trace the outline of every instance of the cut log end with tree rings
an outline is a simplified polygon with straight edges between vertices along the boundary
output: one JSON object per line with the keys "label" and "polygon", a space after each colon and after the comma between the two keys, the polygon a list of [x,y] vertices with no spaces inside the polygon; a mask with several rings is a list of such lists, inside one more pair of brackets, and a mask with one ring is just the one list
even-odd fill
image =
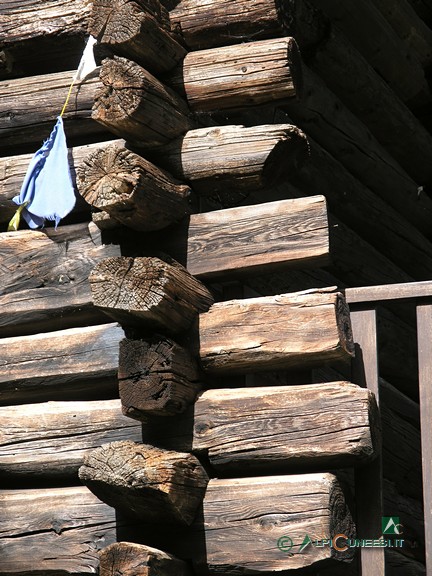
{"label": "cut log end with tree rings", "polygon": [[185,268],[176,262],[172,265],[157,258],[143,257],[136,258],[124,257],[103,259],[94,269],[89,277],[94,304],[102,308],[106,313],[124,323],[151,329],[159,329],[168,334],[177,333],[187,329],[199,313],[208,309],[213,302],[213,298],[207,288],[199,281],[189,274]]}
{"label": "cut log end with tree rings", "polygon": [[192,356],[190,352],[172,340],[155,334],[150,340],[137,340],[123,339],[120,344],[119,373],[119,391],[121,399],[123,413],[132,418],[145,421],[149,415],[164,416],[179,414],[195,401],[197,394],[200,389],[200,375],[196,360]]}
{"label": "cut log end with tree rings", "polygon": [[109,130],[139,147],[148,148],[160,146],[180,136],[193,127],[186,104],[175,92],[166,87],[147,71],[136,63],[118,56],[111,59],[104,59],[100,73],[101,87],[96,94],[92,112],[92,118],[106,126]]}
{"label": "cut log end with tree rings", "polygon": [[132,441],[121,441],[106,444],[86,455],[79,471],[80,480],[101,500],[131,516],[147,521],[155,521],[156,524],[169,523],[191,524],[203,499],[208,480],[208,476],[198,460],[191,454],[165,450],[149,445],[138,444]]}
{"label": "cut log end with tree rings", "polygon": [[115,220],[135,230],[149,231],[162,229],[190,214],[190,205],[191,191],[189,187],[177,181],[168,174],[138,155],[125,148],[121,141],[108,146],[100,148],[87,157],[77,171],[77,184],[79,192],[87,202],[97,209],[108,212]]}
{"label": "cut log end with tree rings", "polygon": [[168,13],[159,2],[152,1],[135,1],[115,0],[109,4],[104,0],[95,0],[92,4],[89,26],[90,34],[97,38],[99,45],[106,47],[115,53],[132,59],[155,73],[162,73],[171,70],[184,58],[186,51],[176,40],[169,30],[169,18]]}

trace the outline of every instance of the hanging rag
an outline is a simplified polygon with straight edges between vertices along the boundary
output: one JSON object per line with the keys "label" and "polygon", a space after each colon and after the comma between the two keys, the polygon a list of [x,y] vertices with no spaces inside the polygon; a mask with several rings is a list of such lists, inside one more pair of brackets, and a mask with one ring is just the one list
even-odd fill
{"label": "hanging rag", "polygon": [[56,227],[62,218],[71,212],[75,204],[76,199],[68,161],[68,153],[62,118],[58,117],[57,122],[49,137],[31,159],[19,195],[12,199],[15,203],[22,208],[21,213],[30,228],[37,228],[43,226],[45,219],[55,222]]}

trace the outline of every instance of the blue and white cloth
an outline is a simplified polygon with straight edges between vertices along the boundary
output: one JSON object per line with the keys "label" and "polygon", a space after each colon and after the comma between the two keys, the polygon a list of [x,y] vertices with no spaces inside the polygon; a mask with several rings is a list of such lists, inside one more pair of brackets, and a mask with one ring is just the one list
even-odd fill
{"label": "blue and white cloth", "polygon": [[12,200],[19,206],[25,204],[21,214],[31,229],[44,226],[45,220],[55,221],[56,228],[62,218],[71,212],[75,204],[76,199],[68,161],[68,153],[62,118],[58,117],[57,122],[49,137],[34,155],[31,160],[19,194]]}

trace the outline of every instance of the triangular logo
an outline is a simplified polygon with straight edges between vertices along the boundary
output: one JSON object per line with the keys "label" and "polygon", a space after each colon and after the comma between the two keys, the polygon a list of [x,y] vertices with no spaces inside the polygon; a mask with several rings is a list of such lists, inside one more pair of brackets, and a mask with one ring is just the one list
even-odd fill
{"label": "triangular logo", "polygon": [[309,535],[306,535],[299,549],[299,552],[303,552],[307,547],[313,543]]}
{"label": "triangular logo", "polygon": [[399,517],[382,517],[382,534],[394,534],[398,535],[402,533],[400,521]]}

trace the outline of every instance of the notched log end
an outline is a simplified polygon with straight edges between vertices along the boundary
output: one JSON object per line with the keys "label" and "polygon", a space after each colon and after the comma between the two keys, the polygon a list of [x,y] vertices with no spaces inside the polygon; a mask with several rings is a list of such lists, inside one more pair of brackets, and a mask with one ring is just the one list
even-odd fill
{"label": "notched log end", "polygon": [[171,334],[187,330],[199,312],[206,311],[214,302],[212,295],[201,282],[189,274],[185,268],[177,263],[171,265],[157,258],[141,257],[135,259],[128,257],[114,257],[103,260],[95,267],[89,277],[94,305],[100,307],[111,316],[127,324],[156,328]]}
{"label": "notched log end", "polygon": [[178,523],[189,525],[192,523],[204,496],[208,481],[208,476],[198,460],[191,454],[171,451],[144,444],[138,444],[132,441],[119,441],[103,445],[85,456],[83,465],[79,470],[79,478],[102,501],[121,510],[126,514],[147,521]]}
{"label": "notched log end", "polygon": [[164,416],[176,415],[183,412],[194,402],[201,387],[199,383],[199,370],[195,360],[186,349],[180,346],[172,340],[155,334],[150,340],[137,340],[123,339],[120,344],[119,369],[119,390],[122,403],[122,410],[125,415],[138,420],[145,421],[149,415]]}
{"label": "notched log end", "polygon": [[117,221],[135,230],[142,231],[160,230],[180,220],[190,214],[192,191],[188,186],[180,183],[169,174],[125,147],[123,142],[116,142],[95,151],[87,157],[77,171],[77,187],[82,197],[95,208],[108,212]]}
{"label": "notched log end", "polygon": [[102,85],[96,93],[92,110],[92,119],[106,126],[114,133],[126,139],[137,147],[150,148],[164,145],[183,134],[192,127],[192,121],[189,117],[189,111],[185,102],[172,90],[164,85],[145,69],[136,63],[123,57],[114,56],[110,59],[105,59],[102,63],[100,78]]}
{"label": "notched log end", "polygon": [[160,550],[144,545],[127,542],[117,542],[105,548],[99,554],[100,561],[99,576],[113,576],[126,575],[141,576],[157,576],[161,574],[181,576],[189,576],[190,571],[186,563]]}

